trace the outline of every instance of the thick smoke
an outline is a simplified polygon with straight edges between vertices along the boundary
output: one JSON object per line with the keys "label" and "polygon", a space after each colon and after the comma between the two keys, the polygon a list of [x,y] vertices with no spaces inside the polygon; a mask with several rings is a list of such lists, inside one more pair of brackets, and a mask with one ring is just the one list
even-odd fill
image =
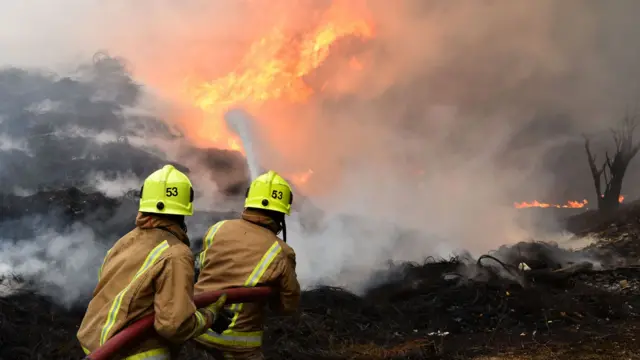
{"label": "thick smoke", "polygon": [[[229,194],[236,194],[246,178],[240,154],[194,150],[177,130],[170,128],[146,102],[140,86],[134,82],[120,60],[98,53],[92,61],[88,61],[73,72],[63,75],[9,67],[0,70],[0,131],[6,140],[0,154],[0,177],[3,183],[0,231],[0,278],[16,275],[35,281],[41,289],[61,303],[69,305],[90,295],[96,280],[96,272],[107,249],[116,239],[131,229],[136,213],[136,195],[144,177],[164,164],[174,162],[180,167],[187,163],[197,170],[192,177],[200,203],[212,202]],[[212,219],[199,216],[189,219],[190,233],[195,237],[204,233]],[[180,161],[184,153],[192,155],[196,161]],[[216,183],[210,181],[224,176],[229,179]],[[209,166],[203,161],[204,157],[217,166]]]}
{"label": "thick smoke", "polygon": [[[592,185],[582,150],[581,133],[599,133],[614,123],[639,97],[637,60],[640,46],[633,43],[635,16],[640,6],[635,0],[622,0],[611,3],[587,1],[498,1],[466,2],[405,0],[401,1],[201,1],[91,1],[65,0],[54,5],[5,4],[0,19],[11,31],[0,34],[0,61],[22,68],[36,67],[65,72],[100,48],[124,57],[144,90],[108,74],[68,89],[63,81],[46,80],[25,70],[5,70],[0,85],[13,84],[0,101],[5,110],[0,117],[25,116],[4,131],[2,175],[14,192],[34,191],[44,177],[55,186],[78,179],[113,196],[133,186],[155,163],[121,152],[117,141],[140,116],[106,109],[109,121],[89,122],[81,116],[60,115],[53,120],[38,121],[38,116],[52,117],[67,105],[57,98],[89,98],[92,93],[128,109],[140,108],[141,98],[126,104],[127,92],[141,92],[165,99],[171,108],[152,107],[147,117],[167,119],[189,138],[196,127],[190,125],[211,119],[193,117],[194,112],[182,91],[185,78],[196,76],[212,79],[232,71],[251,43],[278,24],[293,34],[306,31],[320,21],[318,16],[338,2],[344,10],[335,16],[367,17],[375,26],[374,38],[345,37],[334,44],[326,62],[304,79],[316,94],[304,104],[273,102],[251,110],[256,116],[262,167],[288,172],[311,168],[314,174],[301,189],[311,202],[324,211],[311,235],[292,222],[290,239],[298,254],[300,274],[308,285],[320,279],[353,286],[387,260],[419,260],[427,255],[447,255],[462,248],[476,254],[535,236],[538,219],[513,209],[513,202],[537,198],[560,202],[587,197],[594,204]],[[208,197],[198,205],[211,209],[228,210],[239,204],[219,195],[222,187],[234,185],[237,177],[215,172],[212,159],[161,131],[157,140],[146,131],[127,135],[129,147],[154,146],[161,161],[172,159],[191,169]],[[67,147],[54,156],[46,140],[61,136],[50,123],[56,121],[64,125]],[[75,168],[71,158],[93,159],[109,151],[126,162],[95,162]],[[118,124],[117,137],[105,137],[106,124]],[[626,184],[632,183],[639,175],[633,163]],[[31,98],[25,97],[23,89],[41,89]],[[92,150],[101,140],[114,145]],[[30,158],[29,169],[14,174]],[[624,188],[629,200],[635,196],[633,189]],[[351,64],[354,58],[361,65],[357,71]],[[102,113],[94,113],[90,119],[103,118]],[[113,179],[128,179],[113,186]]]}
{"label": "thick smoke", "polygon": [[[534,213],[520,213],[511,206],[518,199],[544,198],[559,201],[587,198],[594,204],[592,185],[584,157],[581,134],[603,131],[621,118],[637,98],[637,71],[631,60],[640,50],[628,42],[616,47],[618,39],[634,37],[634,30],[627,25],[638,4],[629,2],[616,3],[611,11],[591,2],[504,2],[496,1],[457,3],[445,1],[405,1],[368,3],[379,32],[375,39],[353,45],[353,38],[345,41],[318,71],[323,90],[314,103],[266,114],[287,125],[263,122],[263,132],[281,140],[282,128],[290,127],[297,138],[293,143],[278,142],[287,162],[305,164],[315,171],[311,187],[318,195],[315,201],[332,214],[349,213],[369,219],[363,224],[332,222],[321,236],[301,237],[294,244],[303,250],[301,267],[324,276],[345,271],[368,272],[372,265],[387,260],[418,260],[431,253],[444,256],[457,249],[466,249],[477,255],[493,248],[539,235],[530,224],[540,224]],[[363,63],[362,71],[351,71],[345,58],[354,55]],[[417,230],[413,236],[397,232],[395,226]],[[358,226],[356,234],[346,229]],[[637,179],[637,171],[626,180]]]}

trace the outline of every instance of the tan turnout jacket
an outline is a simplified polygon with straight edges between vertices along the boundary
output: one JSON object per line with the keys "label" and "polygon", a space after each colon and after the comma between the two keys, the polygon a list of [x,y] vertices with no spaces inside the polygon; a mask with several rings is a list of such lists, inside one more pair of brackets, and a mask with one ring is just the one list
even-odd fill
{"label": "tan turnout jacket", "polygon": [[[209,291],[244,286],[252,287],[265,285],[274,288],[278,293],[269,304],[275,311],[285,314],[295,312],[299,306],[300,288],[295,269],[296,263],[294,250],[275,235],[278,227],[271,219],[249,210],[245,210],[241,219],[227,220],[219,222],[212,226],[205,236],[203,243],[203,251],[200,255],[200,272],[195,287],[195,294]],[[246,350],[261,348],[265,301],[261,303],[234,304],[228,308],[236,313],[229,328],[221,334],[217,334],[210,330],[195,339],[200,343],[217,349]]]}
{"label": "tan turnout jacket", "polygon": [[131,348],[122,350],[115,359],[120,359],[137,354],[157,355],[151,358],[168,358],[165,354],[176,349],[176,345],[202,333],[211,325],[212,317],[210,311],[197,311],[193,299],[194,258],[189,246],[189,240],[185,232],[175,223],[169,220],[139,213],[136,219],[136,228],[117,241],[107,254],[99,273],[99,280],[80,327],[77,336],[86,353],[96,349],[129,324],[155,311],[155,331]]}

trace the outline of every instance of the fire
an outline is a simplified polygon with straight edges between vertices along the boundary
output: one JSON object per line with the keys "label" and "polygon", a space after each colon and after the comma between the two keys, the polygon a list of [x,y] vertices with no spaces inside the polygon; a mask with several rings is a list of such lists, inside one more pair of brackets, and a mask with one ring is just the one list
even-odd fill
{"label": "fire", "polygon": [[569,201],[565,204],[557,204],[543,203],[536,200],[532,202],[526,202],[514,203],[514,206],[519,209],[524,208],[536,207],[545,208],[553,207],[558,208],[582,208],[588,204],[588,202],[586,199],[581,201]]}
{"label": "fire", "polygon": [[[332,44],[343,36],[351,35],[369,39],[373,34],[373,26],[363,18],[361,13],[349,10],[349,1],[335,1],[329,9],[320,16],[320,21],[303,34],[289,34],[284,26],[276,26],[268,33],[254,42],[239,62],[235,70],[222,77],[211,80],[187,80],[187,93],[196,107],[204,112],[206,119],[197,129],[193,129],[193,123],[187,121],[188,133],[197,137],[196,142],[215,147],[242,151],[239,140],[226,127],[222,118],[223,112],[231,106],[241,105],[254,110],[266,102],[277,100],[293,103],[306,102],[315,91],[305,83],[304,77],[320,66],[329,55]],[[351,70],[358,71],[363,66],[356,58],[348,59]]]}
{"label": "fire", "polygon": [[[526,208],[536,207],[543,208],[584,208],[589,202],[585,199],[581,201],[568,201],[564,204],[559,204],[543,203],[536,200],[532,202],[519,202],[521,203],[515,202],[514,204],[515,208],[519,209]],[[622,203],[624,199],[624,195],[619,195],[619,202]]]}

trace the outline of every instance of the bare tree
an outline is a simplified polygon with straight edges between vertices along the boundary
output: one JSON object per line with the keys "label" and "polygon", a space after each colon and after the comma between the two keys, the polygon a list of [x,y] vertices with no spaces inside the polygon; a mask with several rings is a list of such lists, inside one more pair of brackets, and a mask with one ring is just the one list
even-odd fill
{"label": "bare tree", "polygon": [[596,156],[592,154],[590,147],[590,142],[589,138],[585,136],[585,148],[595,188],[598,201],[598,210],[604,212],[610,212],[619,208],[623,179],[630,162],[640,149],[640,143],[634,143],[633,138],[633,134],[639,123],[637,117],[627,115],[616,129],[610,129],[615,145],[615,152],[611,158],[609,153],[605,151],[605,158],[600,167],[596,164]]}

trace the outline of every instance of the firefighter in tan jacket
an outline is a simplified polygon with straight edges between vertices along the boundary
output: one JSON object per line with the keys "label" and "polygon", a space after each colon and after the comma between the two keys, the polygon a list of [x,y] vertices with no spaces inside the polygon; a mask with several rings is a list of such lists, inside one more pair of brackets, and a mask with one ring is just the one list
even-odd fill
{"label": "firefighter in tan jacket", "polygon": [[[272,170],[254,179],[247,191],[244,210],[241,219],[220,221],[211,227],[205,236],[203,243],[203,250],[200,256],[200,271],[195,287],[195,294],[209,291],[237,287],[269,286],[279,291],[269,304],[272,309],[284,314],[294,313],[299,305],[300,288],[295,270],[296,264],[294,251],[286,242],[285,214],[290,215],[292,200],[292,191],[287,181]],[[261,349],[265,302],[261,303],[233,304],[228,309],[235,313],[227,330],[219,334],[210,330],[195,339],[199,343],[206,346],[211,354],[217,359],[253,360],[264,359]],[[284,241],[277,236],[282,230]]]}
{"label": "firefighter in tan jacket", "polygon": [[181,343],[201,334],[212,325],[219,311],[224,305],[225,297],[206,308],[197,310],[193,300],[194,258],[189,246],[184,217],[192,215],[194,194],[191,183],[187,176],[169,164],[149,176],[142,187],[139,212],[136,218],[136,228],[117,241],[107,254],[100,269],[98,282],[77,335],[85,353],[89,354],[131,323],[155,311],[154,331],[130,348],[120,350],[114,359],[141,360],[158,360],[173,359]]}

